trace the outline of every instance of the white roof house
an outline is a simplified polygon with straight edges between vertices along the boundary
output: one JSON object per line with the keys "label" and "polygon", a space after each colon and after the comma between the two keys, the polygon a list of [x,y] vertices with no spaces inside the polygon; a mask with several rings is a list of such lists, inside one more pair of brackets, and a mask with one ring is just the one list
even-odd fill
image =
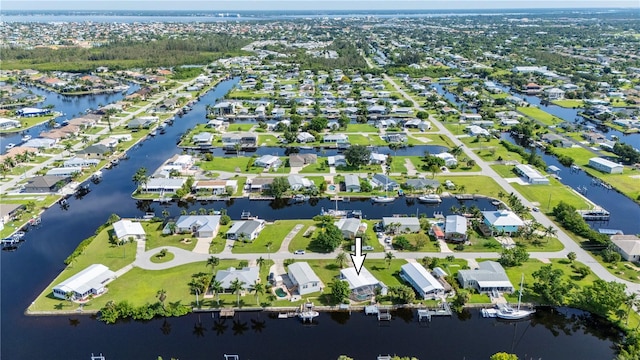
{"label": "white roof house", "polygon": [[458,215],[448,215],[445,219],[445,239],[455,241],[465,241],[467,237],[467,220],[465,217]]}
{"label": "white roof house", "polygon": [[443,153],[433,155],[444,160],[446,167],[455,166],[459,163],[458,162],[454,155],[451,154],[447,152],[443,152]]}
{"label": "white roof house", "polygon": [[611,241],[614,245],[616,249],[626,261],[636,261],[640,259],[640,238],[634,235],[611,235]]}
{"label": "white roof house", "polygon": [[37,148],[49,148],[53,147],[56,143],[56,140],[52,139],[44,138],[34,138],[22,144],[22,146],[26,147]]}
{"label": "white roof house", "polygon": [[316,185],[310,180],[302,176],[294,174],[292,174],[287,177],[287,179],[292,190],[296,191],[302,189],[307,189],[312,187]]}
{"label": "white roof house", "polygon": [[90,159],[86,158],[74,157],[63,162],[63,167],[88,167],[95,166],[99,164],[100,160],[96,159]]}
{"label": "white roof house", "polygon": [[471,125],[466,127],[467,130],[471,136],[489,136],[489,131],[479,126],[475,125]]}
{"label": "white roof house", "polygon": [[357,218],[341,218],[333,224],[340,229],[344,237],[351,239],[355,237],[359,230],[361,225],[361,220]]}
{"label": "white roof house", "polygon": [[300,295],[304,295],[322,290],[323,285],[321,281],[312,269],[307,262],[296,262],[288,266],[288,275]]}
{"label": "white roof house", "polygon": [[142,226],[139,222],[133,222],[127,219],[123,219],[113,223],[114,230],[116,237],[120,240],[125,240],[130,238],[139,239],[143,239],[147,236]]}
{"label": "white roof house", "polygon": [[588,165],[593,168],[602,172],[607,173],[613,174],[618,173],[622,173],[624,168],[623,165],[619,164],[603,158],[596,157],[589,159]]}
{"label": "white roof house", "polygon": [[511,234],[517,232],[520,227],[524,225],[524,223],[516,214],[511,211],[504,209],[501,210],[487,211],[482,212],[484,219],[484,223],[492,229],[492,233],[500,233],[502,232]]}
{"label": "white roof house", "polygon": [[261,167],[268,169],[273,167],[275,168],[279,167],[282,163],[282,162],[279,157],[272,155],[262,155],[262,156],[256,159],[254,163],[254,166]]}
{"label": "white roof house", "polygon": [[528,183],[533,184],[549,184],[549,179],[534,168],[528,165],[524,164],[519,164],[515,166],[515,168],[517,173],[525,179]]}
{"label": "white roof house", "polygon": [[226,290],[230,288],[232,283],[237,279],[242,283],[242,288],[246,291],[250,289],[255,283],[259,278],[259,268],[256,266],[252,267],[246,267],[242,269],[238,269],[231,267],[226,270],[218,270],[215,277],[215,280],[220,282],[222,288]]}
{"label": "white roof house", "polygon": [[419,293],[422,298],[426,299],[430,297],[435,297],[444,293],[444,286],[428,272],[421,264],[415,263],[406,263],[401,268],[400,277],[411,284],[414,289]]}
{"label": "white roof house", "polygon": [[177,232],[184,233],[193,233],[198,237],[215,237],[219,230],[221,215],[183,215],[178,218],[175,224]]}
{"label": "white roof house", "polygon": [[252,220],[240,221],[235,222],[232,226],[227,232],[226,235],[228,239],[238,240],[242,239],[244,240],[251,241],[257,238],[259,234],[265,226],[265,220],[253,219]]}
{"label": "white roof house", "polygon": [[470,270],[459,270],[458,275],[458,280],[463,288],[473,288],[482,293],[490,293],[495,291],[502,292],[513,292],[514,288],[507,275],[503,267],[498,263],[494,261],[486,261],[478,263],[478,269]]}
{"label": "white roof house", "polygon": [[53,294],[56,298],[65,299],[68,292],[73,292],[73,300],[80,300],[85,299],[90,295],[99,295],[104,293],[106,284],[115,278],[115,273],[103,264],[93,264],[59,284],[53,288]]}
{"label": "white roof house", "polygon": [[147,183],[143,186],[143,190],[146,192],[169,193],[173,193],[182,187],[187,180],[183,178],[150,178]]}
{"label": "white roof house", "polygon": [[71,167],[70,167],[53,168],[47,171],[46,175],[49,176],[53,176],[66,177],[71,176],[77,173],[81,173],[82,171],[82,167],[77,166],[73,166]]}
{"label": "white roof house", "polygon": [[403,232],[407,229],[409,229],[409,232],[416,232],[420,230],[420,223],[418,217],[382,217],[382,225],[386,228],[391,224],[400,224],[399,230]]}
{"label": "white roof house", "polygon": [[374,277],[365,267],[362,267],[359,276],[354,267],[353,267],[340,270],[340,278],[347,282],[352,293],[352,298],[362,301],[369,298],[375,294],[375,287],[380,287],[382,296],[387,294],[387,286]]}

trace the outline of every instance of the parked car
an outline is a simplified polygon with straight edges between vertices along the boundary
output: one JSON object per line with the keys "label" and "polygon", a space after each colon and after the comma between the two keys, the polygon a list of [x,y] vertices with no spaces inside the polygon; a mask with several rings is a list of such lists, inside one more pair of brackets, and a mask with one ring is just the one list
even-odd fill
{"label": "parked car", "polygon": [[305,250],[297,250],[293,253],[296,255],[303,255],[305,254]]}

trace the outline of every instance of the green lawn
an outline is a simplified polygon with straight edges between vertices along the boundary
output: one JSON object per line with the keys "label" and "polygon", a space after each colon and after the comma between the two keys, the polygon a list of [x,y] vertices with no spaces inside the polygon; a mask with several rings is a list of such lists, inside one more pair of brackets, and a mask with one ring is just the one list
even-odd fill
{"label": "green lawn", "polygon": [[369,124],[347,124],[346,132],[351,133],[351,132],[358,133],[378,133],[378,129],[375,127]]}
{"label": "green lawn", "polygon": [[421,231],[422,232],[416,233],[406,234],[404,235],[411,243],[415,245],[417,240],[422,239],[425,243],[425,245],[421,247],[416,249],[415,251],[420,252],[440,252],[440,248],[436,245],[437,243],[430,238],[430,236]]}
{"label": "green lawn", "polygon": [[[434,145],[445,146],[450,148],[455,146],[453,142],[445,135],[441,134],[425,135],[411,134],[415,138],[419,141],[417,144],[424,145]],[[424,143],[421,139],[426,140]]]}
{"label": "green lawn", "polygon": [[[195,246],[198,240],[190,234],[162,235],[162,222],[148,222],[141,222],[146,234],[146,250],[150,250],[167,246],[172,246],[191,251]],[[188,238],[188,241],[183,242],[181,241]]]}
{"label": "green lawn", "polygon": [[259,135],[258,136],[258,145],[261,146],[277,146],[278,144],[278,140],[274,135],[266,134],[261,134]]}
{"label": "green lawn", "polygon": [[577,99],[579,100],[568,99],[565,99],[561,100],[556,100],[552,101],[553,104],[566,108],[572,108],[583,107],[584,105],[583,100]]}
{"label": "green lawn", "polygon": [[206,171],[222,171],[235,173],[238,168],[240,173],[251,173],[258,174],[263,172],[265,169],[257,167],[251,167],[248,172],[246,168],[250,158],[248,157],[216,157],[211,161],[202,161],[196,164],[202,169]]}
{"label": "green lawn", "polygon": [[303,168],[298,172],[302,174],[309,173],[326,173],[328,174],[330,169],[325,158],[319,158],[317,162],[314,164],[310,164],[303,167]]}
{"label": "green lawn", "polygon": [[534,107],[517,107],[517,111],[524,115],[532,118],[538,121],[547,126],[557,125],[563,122],[563,120],[548,113],[538,108]]}
{"label": "green lawn", "polygon": [[284,239],[295,226],[300,223],[304,224],[304,220],[278,220],[271,224],[267,224],[258,237],[252,242],[245,243],[241,241],[235,241],[232,252],[237,254],[256,253],[268,253],[267,242],[272,241],[271,252],[277,252],[279,249]]}
{"label": "green lawn", "polygon": [[478,155],[485,161],[516,161],[520,163],[524,162],[522,158],[519,154],[514,152],[510,152],[502,145],[499,144],[495,146],[491,146],[483,147],[477,150],[473,151]]}
{"label": "green lawn", "polygon": [[492,178],[484,176],[449,176],[440,174],[435,177],[443,183],[448,179],[452,181],[459,189],[463,185],[465,189],[464,193],[480,194],[495,198],[497,198],[499,193],[504,191],[501,186],[496,183]]}
{"label": "green lawn", "polygon": [[[364,135],[353,134],[349,134],[349,141],[351,145],[369,145],[371,144],[370,137],[368,137]],[[377,135],[372,135],[371,138],[378,137],[378,138],[380,137],[376,134]]]}
{"label": "green lawn", "polygon": [[39,124],[44,123],[48,121],[53,118],[53,115],[46,115],[48,116],[29,117],[25,118],[21,118],[15,119],[21,122],[21,128],[14,128],[6,130],[0,130],[0,133],[6,133],[19,132],[27,130],[27,129]]}
{"label": "green lawn", "polygon": [[401,266],[407,263],[407,261],[402,259],[392,259],[390,265],[384,259],[369,259],[365,261],[364,267],[368,269],[375,278],[379,280],[389,287],[401,285],[406,285],[406,282],[400,278],[399,274]]}
{"label": "green lawn", "polygon": [[573,191],[554,178],[550,178],[550,185],[521,185],[517,183],[510,184],[521,194],[530,201],[538,203],[541,210],[547,212],[554,208],[558,203],[562,201],[575,207],[578,209],[588,209],[590,208],[589,204]]}
{"label": "green lawn", "polygon": [[[291,252],[301,249],[312,251],[312,250],[309,246],[310,242],[315,238],[315,236],[319,230],[319,226],[315,222],[311,220],[300,220],[299,223],[305,224],[301,231],[299,231],[289,244],[288,250]],[[316,226],[315,230],[309,229],[313,226]]]}
{"label": "green lawn", "polygon": [[491,165],[491,168],[495,171],[503,178],[512,178],[518,176],[513,172],[514,166],[510,165]]}

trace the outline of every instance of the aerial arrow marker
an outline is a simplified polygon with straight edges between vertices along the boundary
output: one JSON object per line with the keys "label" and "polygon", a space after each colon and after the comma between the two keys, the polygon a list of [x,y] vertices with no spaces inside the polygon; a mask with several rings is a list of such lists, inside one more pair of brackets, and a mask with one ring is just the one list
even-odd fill
{"label": "aerial arrow marker", "polygon": [[358,275],[359,275],[363,265],[366,258],[366,254],[362,256],[362,238],[360,237],[356,237],[355,240],[355,256],[354,254],[350,254],[352,262]]}

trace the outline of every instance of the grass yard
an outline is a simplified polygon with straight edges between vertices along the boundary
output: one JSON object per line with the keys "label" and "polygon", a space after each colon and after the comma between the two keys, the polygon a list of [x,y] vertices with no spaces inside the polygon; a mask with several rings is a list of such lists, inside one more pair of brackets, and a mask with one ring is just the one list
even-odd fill
{"label": "grass yard", "polygon": [[517,111],[524,115],[529,117],[543,124],[548,126],[557,125],[563,122],[563,120],[548,113],[538,108],[534,107],[517,107]]}
{"label": "grass yard", "polygon": [[432,240],[429,235],[425,234],[421,231],[420,233],[413,233],[404,235],[408,240],[411,243],[415,246],[417,241],[420,240],[424,241],[424,246],[420,247],[415,250],[417,252],[440,252],[440,248],[437,246],[437,242],[433,241]]}
{"label": "grass yard", "polygon": [[484,161],[516,161],[520,163],[524,163],[523,159],[519,154],[514,152],[509,152],[503,145],[497,144],[499,145],[485,147],[474,151],[477,155],[481,157]]}
{"label": "grass yard", "polygon": [[583,100],[577,99],[579,100],[569,99],[565,99],[561,100],[557,100],[551,101],[551,103],[565,108],[572,108],[583,107],[584,105]]}
{"label": "grass yard", "polygon": [[510,165],[491,165],[491,168],[495,171],[503,178],[512,178],[518,176],[513,172],[514,166]]}
{"label": "grass yard", "polygon": [[[152,222],[141,222],[146,234],[146,250],[148,250],[170,246],[178,247],[179,248],[190,251],[194,248],[198,240],[190,234],[185,234],[163,235],[162,232],[162,222]],[[188,239],[183,242],[184,239]]]}
{"label": "grass yard", "polygon": [[272,252],[277,252],[279,249],[284,239],[295,226],[304,221],[296,220],[278,220],[271,224],[267,224],[255,241],[245,243],[241,241],[236,241],[232,250],[232,252],[237,254],[256,253],[268,253],[267,243],[271,240],[272,244],[270,250]]}
{"label": "grass yard", "polygon": [[365,262],[365,266],[375,278],[379,280],[389,287],[403,285],[408,285],[405,281],[400,278],[399,274],[401,266],[407,263],[407,261],[403,259],[393,259],[389,265],[385,259],[370,259]]}
{"label": "grass yard", "polygon": [[588,209],[590,208],[589,204],[574,192],[554,178],[550,178],[550,185],[521,185],[517,183],[512,183],[511,185],[528,200],[538,203],[541,211],[550,212],[558,203],[562,201],[575,207],[578,209]]}
{"label": "grass yard", "polygon": [[479,194],[495,198],[498,198],[498,193],[504,192],[501,186],[496,183],[492,178],[484,176],[454,176],[448,177],[441,174],[436,176],[437,179],[443,183],[448,179],[452,181],[457,187],[464,186],[466,193]]}
{"label": "grass yard", "polygon": [[345,132],[350,133],[378,133],[378,129],[372,125],[368,124],[347,124],[347,127]]}
{"label": "grass yard", "polygon": [[321,158],[314,164],[310,164],[303,167],[303,168],[298,172],[302,174],[309,173],[324,173],[328,174],[330,170],[326,160],[325,158]]}
{"label": "grass yard", "polygon": [[[349,134],[349,141],[351,145],[370,145],[371,143],[370,138],[364,135],[354,134]],[[376,135],[372,135],[371,138],[376,137],[378,137],[377,133]]]}
{"label": "grass yard", "polygon": [[[298,223],[304,224],[304,227],[297,233],[289,244],[288,249],[289,252],[293,252],[297,250],[302,249],[309,251],[312,251],[309,246],[310,242],[314,239],[319,229],[318,225],[312,220],[300,220]],[[315,229],[311,228],[315,226]]]}
{"label": "grass yard", "polygon": [[233,124],[229,125],[228,130],[228,132],[234,132],[236,131],[241,132],[245,132],[250,131],[253,127],[257,126],[257,124],[253,124],[249,123],[251,124]]}
{"label": "grass yard", "polygon": [[274,135],[266,134],[262,134],[258,135],[258,145],[261,146],[277,146],[279,143],[278,144],[278,140]]}
{"label": "grass yard", "polygon": [[455,145],[447,136],[442,134],[424,135],[412,134],[412,136],[418,140],[417,144],[424,145],[434,145],[445,146],[451,148],[455,146]]}
{"label": "grass yard", "polygon": [[[340,268],[334,259],[311,259],[306,261],[314,271],[327,288],[331,282],[331,281],[339,275]],[[347,266],[351,265],[350,259]]]}
{"label": "grass yard", "polygon": [[202,169],[206,171],[222,171],[235,173],[238,168],[240,173],[251,173],[258,174],[263,172],[264,168],[255,167],[251,167],[248,172],[246,168],[250,158],[246,157],[216,157],[211,161],[201,161],[196,164]]}

